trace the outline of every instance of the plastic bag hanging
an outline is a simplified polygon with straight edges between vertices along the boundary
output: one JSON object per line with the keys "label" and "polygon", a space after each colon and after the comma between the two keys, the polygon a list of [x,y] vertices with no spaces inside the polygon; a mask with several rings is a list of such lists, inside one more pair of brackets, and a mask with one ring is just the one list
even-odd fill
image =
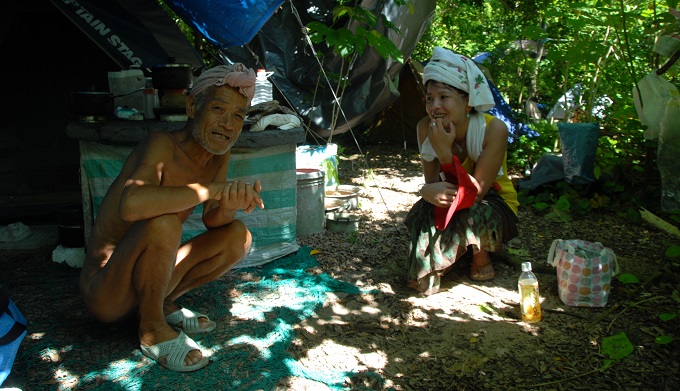
{"label": "plastic bag hanging", "polygon": [[644,138],[650,140],[655,140],[659,138],[660,127],[668,106],[672,99],[676,99],[680,98],[680,93],[673,83],[666,80],[655,72],[652,72],[641,79],[633,89],[634,103],[641,123],[647,127],[644,131]]}

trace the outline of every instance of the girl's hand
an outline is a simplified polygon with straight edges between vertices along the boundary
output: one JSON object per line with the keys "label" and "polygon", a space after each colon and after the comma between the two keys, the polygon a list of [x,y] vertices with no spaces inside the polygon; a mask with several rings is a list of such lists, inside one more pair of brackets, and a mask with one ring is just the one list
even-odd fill
{"label": "girl's hand", "polygon": [[433,119],[430,123],[428,129],[428,137],[437,156],[441,164],[452,163],[452,154],[451,150],[456,136],[455,126],[451,123],[448,124],[448,131],[444,126],[441,119]]}
{"label": "girl's hand", "polygon": [[457,186],[447,182],[438,182],[434,183],[429,183],[424,185],[421,189],[420,194],[423,199],[435,206],[448,208],[452,203],[457,193]]}

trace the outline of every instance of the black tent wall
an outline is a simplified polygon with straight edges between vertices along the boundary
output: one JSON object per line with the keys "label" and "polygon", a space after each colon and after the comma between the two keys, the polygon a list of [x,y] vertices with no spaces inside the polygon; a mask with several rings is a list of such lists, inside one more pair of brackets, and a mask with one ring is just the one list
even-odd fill
{"label": "black tent wall", "polygon": [[[4,6],[1,16],[0,52],[4,54],[0,66],[6,93],[5,102],[0,109],[0,202],[24,196],[39,200],[47,197],[52,202],[66,193],[65,202],[79,202],[79,150],[77,141],[67,136],[66,127],[69,122],[77,120],[77,116],[71,114],[71,91],[106,90],[108,86],[107,72],[121,70],[118,66],[49,2],[8,2]],[[13,208],[0,212],[0,225],[18,221],[29,223],[29,219],[53,218],[53,211],[47,211],[45,216],[40,215],[41,211],[20,210]]]}

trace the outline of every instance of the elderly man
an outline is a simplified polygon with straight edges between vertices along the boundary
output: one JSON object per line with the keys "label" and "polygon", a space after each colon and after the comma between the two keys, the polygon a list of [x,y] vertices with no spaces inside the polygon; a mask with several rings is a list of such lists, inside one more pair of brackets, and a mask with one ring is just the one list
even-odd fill
{"label": "elderly man", "polygon": [[[186,100],[187,125],[178,131],[153,133],[133,150],[103,200],[87,245],[87,256],[80,277],[80,290],[86,306],[97,319],[104,322],[114,322],[136,313],[139,319],[138,333],[142,352],[167,368],[178,371],[194,371],[207,365],[208,359],[187,334],[213,331],[217,325],[206,316],[180,307],[174,302],[184,294],[201,285],[216,279],[245,257],[251,245],[251,233],[234,215],[238,209],[249,213],[258,207],[264,208],[259,180],[252,184],[226,181],[230,150],[240,134],[248,106],[254,94],[255,72],[239,63],[230,66],[218,66],[206,71],[197,78]],[[208,231],[181,244],[182,224],[198,204],[204,204],[202,219]]]}

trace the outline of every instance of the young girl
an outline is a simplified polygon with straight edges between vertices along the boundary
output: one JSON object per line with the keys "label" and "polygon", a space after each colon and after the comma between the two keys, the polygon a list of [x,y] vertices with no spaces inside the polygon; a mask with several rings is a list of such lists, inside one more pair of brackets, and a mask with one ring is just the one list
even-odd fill
{"label": "young girl", "polygon": [[412,207],[405,221],[410,234],[410,242],[407,269],[409,286],[428,295],[439,291],[440,279],[460,257],[469,250],[473,255],[470,271],[470,278],[477,281],[491,280],[495,275],[489,254],[500,250],[502,244],[517,235],[517,194],[507,174],[506,160],[508,132],[506,125],[500,120],[483,112],[494,107],[493,96],[484,75],[471,59],[437,46],[423,73],[423,81],[426,87],[426,106],[428,115],[419,121],[417,130],[425,183],[420,190],[421,199]]}

